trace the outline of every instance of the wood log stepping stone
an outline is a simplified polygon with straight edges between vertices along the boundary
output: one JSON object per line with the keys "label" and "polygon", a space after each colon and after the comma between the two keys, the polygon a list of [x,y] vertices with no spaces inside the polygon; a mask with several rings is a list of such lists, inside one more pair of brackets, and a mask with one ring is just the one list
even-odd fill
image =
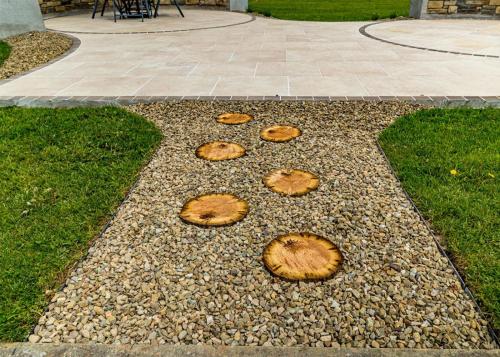
{"label": "wood log stepping stone", "polygon": [[196,152],[196,156],[199,158],[212,161],[217,161],[235,159],[244,156],[246,151],[241,145],[235,143],[220,141],[216,141],[212,142],[206,143],[197,148]]}
{"label": "wood log stepping stone", "polygon": [[280,169],[271,172],[263,178],[263,183],[270,189],[275,192],[286,195],[295,196],[300,196],[316,189],[319,185],[319,180],[317,176],[309,172],[296,169]]}
{"label": "wood log stepping stone", "polygon": [[270,272],[280,277],[291,280],[310,280],[325,279],[331,277],[341,266],[343,259],[342,253],[332,242],[325,238],[311,233],[293,233],[280,236],[270,242],[265,248],[263,254],[263,260],[266,267]]}
{"label": "wood log stepping stone", "polygon": [[264,140],[274,142],[286,142],[291,140],[301,135],[301,130],[297,128],[292,126],[280,125],[276,125],[263,129],[260,133],[260,137]]}
{"label": "wood log stepping stone", "polygon": [[253,116],[252,116],[248,114],[232,113],[225,113],[218,116],[217,121],[219,123],[231,125],[234,125],[246,123],[252,120],[253,120]]}
{"label": "wood log stepping stone", "polygon": [[221,226],[233,224],[241,220],[245,217],[249,210],[248,203],[234,195],[228,194],[215,193],[213,194],[202,195],[192,199],[185,203],[179,215],[182,220],[186,222],[201,226]]}

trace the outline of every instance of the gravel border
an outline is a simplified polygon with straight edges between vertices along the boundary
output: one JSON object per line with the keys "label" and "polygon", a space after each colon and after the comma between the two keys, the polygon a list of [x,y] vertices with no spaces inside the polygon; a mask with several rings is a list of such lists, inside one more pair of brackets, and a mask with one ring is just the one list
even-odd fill
{"label": "gravel border", "polygon": [[[61,34],[59,35],[69,38],[72,42],[70,48],[64,53],[55,57],[49,61],[40,65],[33,67],[27,71],[20,72],[9,77],[4,79],[0,79],[0,86],[14,80],[29,74],[46,67],[68,56],[77,50],[81,46],[81,41],[76,37],[66,34]],[[8,105],[3,105],[4,102],[9,100],[14,97],[0,97],[0,106],[10,106]],[[12,47],[11,57],[14,52],[16,47]],[[3,40],[8,42],[8,38]],[[18,105],[16,104],[9,104],[12,105]],[[17,36],[22,36],[21,34]]]}
{"label": "gravel border", "polygon": [[[418,254],[415,259],[425,259],[412,268],[406,266],[408,261],[391,263],[384,274],[390,277],[397,277],[400,271],[404,282],[408,279],[409,285],[405,284],[395,289],[397,295],[416,283],[417,288],[413,292],[415,300],[407,297],[404,301],[404,308],[396,311],[383,307],[380,313],[387,313],[397,320],[397,315],[403,318],[403,331],[391,325],[385,325],[386,333],[379,332],[380,325],[375,325],[375,332],[360,335],[358,329],[373,328],[374,319],[379,322],[377,313],[373,306],[388,303],[377,299],[379,288],[368,283],[373,272],[364,270],[365,288],[375,292],[374,305],[365,301],[366,290],[357,290],[357,294],[345,293],[355,288],[350,279],[360,275],[354,257],[363,252],[356,253],[357,238],[347,233],[350,238],[346,241],[336,237],[336,243],[341,243],[341,248],[350,252],[347,256],[348,263],[340,274],[330,281],[317,283],[296,284],[284,283],[274,278],[269,281],[267,275],[262,275],[261,267],[251,263],[255,254],[260,254],[259,247],[243,245],[250,255],[235,256],[236,260],[241,259],[246,262],[235,268],[220,271],[218,260],[212,260],[215,247],[229,239],[232,233],[247,238],[245,225],[254,225],[251,231],[261,235],[262,229],[254,218],[264,212],[273,211],[278,208],[270,203],[262,200],[268,191],[247,197],[255,205],[254,199],[267,207],[251,211],[250,216],[239,224],[227,228],[227,235],[213,230],[200,230],[195,227],[178,226],[176,215],[176,207],[195,192],[212,187],[220,179],[214,172],[209,173],[192,160],[183,147],[195,147],[200,142],[208,139],[220,130],[224,136],[231,135],[232,130],[211,125],[202,127],[189,125],[194,116],[197,122],[210,122],[216,114],[233,110],[253,110],[255,114],[259,114],[259,120],[252,126],[270,124],[275,116],[283,117],[307,129],[310,135],[314,132],[315,123],[311,121],[313,117],[320,118],[332,117],[333,122],[319,120],[325,133],[313,139],[325,150],[344,163],[337,168],[342,172],[347,169],[348,180],[336,187],[344,194],[357,195],[361,192],[371,192],[376,195],[385,195],[384,185],[389,184],[389,192],[402,192],[387,201],[389,196],[383,199],[390,207],[397,202],[408,202],[401,190],[394,185],[394,177],[385,173],[390,171],[377,149],[376,140],[372,135],[382,129],[399,115],[412,111],[418,108],[405,103],[384,103],[362,102],[349,103],[307,102],[284,103],[266,102],[175,102],[155,105],[136,107],[135,111],[145,115],[161,126],[167,136],[152,162],[143,172],[138,184],[125,204],[120,207],[116,217],[103,235],[89,251],[89,255],[72,274],[63,290],[57,293],[35,331],[36,336],[30,337],[30,341],[51,342],[82,342],[89,341],[109,343],[174,343],[179,344],[202,343],[275,345],[346,346],[394,347],[393,343],[387,339],[390,334],[395,338],[396,347],[432,347],[436,348],[449,347],[475,347],[492,348],[494,344],[487,331],[486,322],[476,315],[473,304],[464,292],[460,288],[460,283],[453,275],[452,270],[445,267],[448,263],[446,259],[439,259],[439,250],[428,245],[432,238],[416,213],[405,204],[401,211],[394,212],[392,208],[388,208],[388,217],[393,213],[398,220],[409,221],[413,228],[409,231],[415,230],[406,244],[424,244],[416,249],[410,248]],[[217,304],[207,295],[193,292],[198,288],[189,286],[191,278],[184,280],[185,273],[174,273],[172,263],[179,268],[186,264],[190,265],[190,256],[196,260],[201,258],[204,262],[201,271],[189,269],[197,286],[202,282],[206,286],[218,286],[223,289],[234,287],[233,293],[229,292],[226,299],[221,296],[216,298]],[[237,171],[221,177],[241,177],[242,186],[232,186],[236,194],[248,196],[244,188],[248,180],[252,181],[268,163],[259,159],[250,157],[225,168]],[[268,300],[269,291],[266,287],[271,286],[281,296],[286,297],[283,302],[290,300],[288,307],[302,306],[302,298],[306,298],[304,307],[294,312],[290,312],[293,316],[291,330],[286,320],[289,313],[279,309],[275,311],[268,305],[281,304],[281,299]],[[294,155],[296,164],[304,166],[315,163],[317,170],[326,170],[332,163],[322,160],[320,155],[313,160],[300,156],[299,152],[308,152],[307,141],[298,139],[297,144],[301,149]],[[237,309],[249,309],[247,316],[243,315],[243,321],[250,319],[250,329],[245,328],[238,319],[233,321],[231,315],[224,315],[224,311],[230,306],[233,299],[239,299],[247,294],[250,300],[240,302]],[[433,305],[446,306],[445,310],[431,310],[438,315],[435,323],[430,316],[428,322],[408,325],[417,316]],[[373,167],[376,173],[368,182],[374,181],[376,192],[370,191],[370,184],[364,188],[367,183],[366,179],[357,179],[361,163],[352,166],[351,162],[359,162],[364,162],[363,167]],[[324,195],[330,184],[325,183],[326,187],[313,194],[305,196],[306,207],[315,210],[309,199],[315,198],[317,205],[332,204]],[[242,126],[234,134],[246,145],[256,150],[268,150],[252,138],[247,137]],[[311,224],[319,230],[335,229],[334,225],[312,218],[312,223],[307,220],[298,226]],[[349,314],[345,315],[345,308],[356,316],[361,315],[350,322],[352,330],[349,337],[342,332]],[[363,244],[363,249],[367,249],[366,257],[370,257],[370,245],[375,244],[377,250],[386,251],[387,247],[369,239]],[[440,319],[444,319],[447,333],[442,330],[443,335],[431,333],[430,338],[423,336],[429,332],[429,321],[433,331],[439,331]],[[189,173],[193,186],[187,186],[190,193],[185,192],[182,179],[184,170]],[[151,321],[151,327],[135,328],[136,314],[142,316],[141,321]],[[273,149],[273,154],[277,164],[288,158],[282,151]],[[273,236],[278,226],[266,225],[264,236]],[[338,321],[339,330],[334,329],[322,319],[325,312],[329,316],[326,321]],[[399,242],[388,256],[394,259],[401,254],[406,254],[397,247]],[[304,311],[314,307],[323,313],[311,317]],[[390,292],[391,278],[382,278],[381,283]],[[319,324],[320,333],[308,331],[310,323]],[[296,331],[295,320],[304,321],[298,324],[300,330],[305,329],[297,335],[286,335]],[[335,289],[324,295],[314,295],[329,286]],[[169,207],[175,206],[172,211],[163,211],[159,202],[164,202]],[[328,302],[318,296],[329,296],[335,299],[330,307]],[[408,228],[405,223],[399,228],[392,226],[398,232],[406,232]],[[262,323],[266,311],[271,313],[271,321]],[[348,301],[354,306],[361,304],[361,308],[348,309]],[[350,206],[349,200],[345,201],[341,199],[337,204]],[[358,218],[356,210],[351,212],[349,207],[347,214]],[[293,208],[289,214],[295,217],[294,210],[301,210],[300,205]],[[428,285],[422,286],[419,281],[433,286],[439,281],[439,288]],[[160,211],[168,215],[158,221]],[[151,304],[145,296],[156,296]],[[420,296],[429,295],[433,298],[418,300]],[[224,169],[225,165],[215,164],[206,164]],[[167,186],[157,184],[159,179],[163,182],[168,182]],[[279,220],[275,224],[288,225],[285,221]],[[248,166],[254,167],[254,171],[249,175]],[[195,249],[197,253],[189,255],[190,249]],[[368,206],[375,202],[371,198],[367,202]],[[227,278],[222,278],[228,271],[232,272]],[[197,301],[199,308],[189,305]],[[345,216],[336,218],[343,223]],[[193,291],[190,302],[188,291]],[[446,296],[438,292],[442,290],[446,292]],[[332,133],[330,124],[336,128]],[[187,162],[195,164],[193,169]],[[231,244],[242,245],[231,240]],[[246,270],[241,276],[239,270]],[[185,228],[190,232],[181,233]],[[146,270],[140,269],[143,263]],[[216,246],[205,245],[210,242]],[[380,186],[378,180],[385,183]],[[244,279],[247,275],[253,279]],[[190,245],[185,245],[185,238]],[[196,237],[195,241],[188,237]],[[139,311],[131,311],[131,307]],[[384,172],[381,177],[378,172]],[[231,275],[234,269],[236,275]],[[176,137],[174,141],[168,139]],[[264,218],[267,223],[269,218]]]}

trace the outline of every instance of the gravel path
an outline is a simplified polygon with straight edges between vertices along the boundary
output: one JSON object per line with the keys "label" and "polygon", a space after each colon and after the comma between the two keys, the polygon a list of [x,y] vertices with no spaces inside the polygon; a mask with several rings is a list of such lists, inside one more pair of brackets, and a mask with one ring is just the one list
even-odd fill
{"label": "gravel path", "polygon": [[10,55],[0,68],[0,79],[5,79],[10,77],[30,70],[48,62],[60,56],[70,49],[73,43],[72,39],[60,33],[46,32],[33,32],[7,38],[5,41],[11,46],[12,50]]}
{"label": "gravel path", "polygon": [[[411,207],[376,147],[375,134],[395,118],[417,108],[403,103],[239,102],[184,102],[138,106],[131,109],[154,120],[163,130],[166,136],[157,154],[145,170],[139,183],[102,238],[98,239],[86,258],[71,275],[65,288],[56,294],[29,340],[35,342],[167,343],[195,344],[384,347],[437,348],[494,348],[486,328],[443,257],[439,253],[429,233]],[[308,231],[327,237],[340,247],[345,259],[343,266],[332,279],[321,282],[286,282],[272,276],[264,268],[261,257],[264,246],[277,235],[296,231]],[[186,200],[200,194],[216,191],[233,193],[249,201],[250,211],[243,221],[229,227],[201,228],[180,222],[178,213]],[[303,169],[317,174],[321,180],[319,189],[301,197],[282,197],[264,187],[260,179],[270,171],[283,167]],[[193,152],[200,144],[214,140],[223,140],[240,143],[247,149],[247,156],[235,160],[212,162],[197,159]],[[288,143],[279,144],[262,141],[258,133],[262,127],[278,123],[296,125],[304,134]],[[255,121],[232,127],[215,123],[216,115],[229,111],[241,111],[255,115]]]}

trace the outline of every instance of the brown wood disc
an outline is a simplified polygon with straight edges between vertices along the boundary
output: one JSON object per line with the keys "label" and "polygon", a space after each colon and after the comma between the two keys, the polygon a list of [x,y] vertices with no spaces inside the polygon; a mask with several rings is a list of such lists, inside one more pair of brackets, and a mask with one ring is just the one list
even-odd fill
{"label": "brown wood disc", "polygon": [[274,142],[284,142],[289,141],[301,135],[301,130],[292,126],[276,125],[263,129],[260,133],[260,135],[263,140]]}
{"label": "brown wood disc", "polygon": [[271,172],[263,178],[263,183],[274,192],[294,196],[298,196],[303,195],[315,189],[319,186],[319,178],[310,172],[294,169],[279,169]]}
{"label": "brown wood disc", "polygon": [[234,143],[219,141],[212,142],[206,143],[197,148],[196,153],[196,157],[207,160],[214,161],[228,160],[238,158],[244,155],[246,151],[241,145]]}
{"label": "brown wood disc", "polygon": [[342,252],[330,241],[320,236],[310,233],[293,233],[280,236],[272,241],[265,247],[263,255],[263,260],[266,267],[274,274],[281,277],[292,280],[305,280],[324,279],[332,276],[341,266],[343,259]]}
{"label": "brown wood disc", "polygon": [[202,226],[219,226],[228,225],[242,220],[248,212],[248,206],[247,202],[231,194],[208,194],[206,195],[199,196],[186,202],[179,215],[181,219],[189,223],[190,223]]}
{"label": "brown wood disc", "polygon": [[246,123],[252,120],[253,118],[254,117],[248,114],[234,113],[225,113],[218,116],[217,121],[218,123],[233,125]]}

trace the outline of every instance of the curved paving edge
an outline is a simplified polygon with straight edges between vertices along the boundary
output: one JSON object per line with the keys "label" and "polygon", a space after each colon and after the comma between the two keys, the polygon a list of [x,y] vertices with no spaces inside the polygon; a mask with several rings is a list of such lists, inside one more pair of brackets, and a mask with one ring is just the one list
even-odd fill
{"label": "curved paving edge", "polygon": [[6,96],[0,96],[0,107],[14,106],[27,107],[75,107],[132,105],[142,103],[152,103],[156,102],[190,100],[209,101],[330,101],[335,102],[350,101],[367,101],[376,102],[401,101],[428,106],[437,107],[470,107],[475,108],[496,107],[500,108],[500,96],[486,96],[482,97],[478,96],[113,96],[109,97],[97,96],[74,96],[70,97],[66,96],[14,96],[10,97]]}
{"label": "curved paving edge", "polygon": [[[360,34],[371,39],[385,43],[398,46],[415,49],[434,52],[452,54],[456,55],[469,56],[479,57],[494,58],[500,58],[500,56],[483,54],[471,53],[454,51],[450,51],[416,46],[396,42],[384,39],[373,35],[367,32],[366,29],[375,25],[386,23],[387,21],[379,22],[372,23],[362,26],[359,30]],[[410,20],[392,20],[395,21],[412,21]]]}
{"label": "curved paving edge", "polygon": [[[81,43],[80,39],[74,36],[65,33],[64,35],[72,40],[72,45],[66,52],[59,56],[39,66],[33,68],[25,72],[20,73],[10,77],[6,79],[0,80],[0,86],[14,80],[25,76],[39,70],[49,66],[67,57],[76,51],[80,47]],[[0,97],[0,104],[1,102],[3,97]],[[56,30],[51,32],[57,32]]]}
{"label": "curved paving edge", "polygon": [[66,34],[90,34],[113,35],[124,35],[147,34],[175,33],[178,32],[186,32],[202,30],[216,29],[232,27],[247,24],[256,20],[256,17],[252,14],[243,14],[251,17],[248,20],[231,24],[217,26],[201,27],[197,28],[179,29],[170,30],[148,31],[141,31],[119,32],[99,32],[69,31],[65,31],[53,29],[47,27],[48,30],[55,32]]}
{"label": "curved paving edge", "polygon": [[324,357],[334,355],[338,357],[389,357],[393,356],[432,357],[438,356],[453,357],[458,356],[463,357],[500,356],[499,350],[443,350],[387,349],[351,349],[343,348],[339,349],[310,347],[306,348],[280,347],[214,347],[206,345],[186,346],[163,345],[159,346],[134,346],[122,345],[118,346],[97,344],[38,344],[17,343],[0,345],[0,357],[27,356],[43,356],[47,357],[58,356],[100,357],[109,356],[135,356],[139,357],[151,355],[169,357],[185,356],[198,357],[235,357],[239,356],[258,357],[274,357],[278,356],[297,357],[307,356],[312,357]]}

